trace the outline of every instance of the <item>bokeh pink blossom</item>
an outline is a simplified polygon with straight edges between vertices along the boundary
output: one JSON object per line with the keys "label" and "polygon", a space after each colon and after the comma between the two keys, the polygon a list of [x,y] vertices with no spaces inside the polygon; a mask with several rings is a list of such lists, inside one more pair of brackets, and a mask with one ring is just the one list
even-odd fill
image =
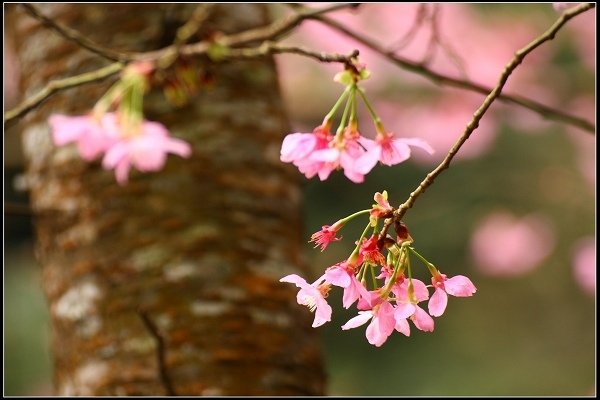
{"label": "bokeh pink blossom", "polygon": [[513,277],[523,275],[535,269],[551,254],[555,244],[555,233],[553,227],[547,218],[536,214],[532,214],[522,217],[518,217],[505,210],[496,210],[484,217],[476,226],[470,242],[470,249],[472,258],[480,272],[486,275],[500,277]]}
{"label": "bokeh pink blossom", "polygon": [[588,237],[583,239],[582,239],[575,245],[573,253],[573,260],[572,265],[574,278],[576,282],[582,289],[586,293],[592,296],[595,296],[596,288],[596,243],[595,237]]}

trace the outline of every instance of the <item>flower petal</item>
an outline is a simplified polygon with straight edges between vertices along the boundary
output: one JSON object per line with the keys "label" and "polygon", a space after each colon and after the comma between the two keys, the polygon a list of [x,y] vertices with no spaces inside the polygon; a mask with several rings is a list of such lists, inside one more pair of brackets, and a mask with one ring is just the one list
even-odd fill
{"label": "flower petal", "polygon": [[419,138],[401,138],[400,140],[406,144],[411,146],[418,147],[430,154],[434,154],[435,150],[424,140]]}
{"label": "flower petal", "polygon": [[436,317],[441,316],[444,312],[447,305],[448,299],[446,292],[440,288],[436,288],[435,293],[431,297],[428,304],[428,310],[430,315]]}
{"label": "flower petal", "polygon": [[373,312],[371,311],[359,311],[359,315],[356,316],[351,319],[345,324],[341,327],[344,330],[346,330],[358,327],[363,325],[373,317]]}
{"label": "flower petal", "polygon": [[423,309],[418,306],[416,306],[415,314],[411,318],[415,325],[419,330],[427,332],[432,332],[434,329],[434,321],[429,314],[426,313]]}
{"label": "flower petal", "polygon": [[396,319],[395,330],[396,330],[401,333],[408,337],[409,335],[410,337],[410,327],[408,321],[405,319]]}
{"label": "flower petal", "polygon": [[476,292],[476,288],[469,278],[460,275],[444,280],[444,286],[447,293],[454,296],[459,297],[470,297]]}

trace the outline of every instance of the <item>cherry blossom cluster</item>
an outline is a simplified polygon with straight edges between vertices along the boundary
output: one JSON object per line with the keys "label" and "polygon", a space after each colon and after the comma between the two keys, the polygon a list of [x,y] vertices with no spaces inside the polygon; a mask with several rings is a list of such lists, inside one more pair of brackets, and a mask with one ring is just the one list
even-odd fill
{"label": "cherry blossom cluster", "polygon": [[[368,78],[369,72],[357,63],[335,76],[334,80],[347,86],[321,124],[314,129],[312,133],[293,133],[286,136],[283,141],[280,154],[281,161],[292,163],[309,179],[317,175],[323,182],[335,169],[343,169],[345,176],[353,182],[362,184],[365,175],[369,173],[378,162],[390,166],[401,163],[411,156],[411,146],[420,148],[431,154],[435,151],[425,140],[417,138],[400,138],[385,129],[382,122],[367,99],[363,88],[358,85],[359,81]],[[361,98],[374,122],[376,131],[375,140],[364,137],[358,130],[357,98]],[[344,103],[341,119],[335,134],[331,132],[334,118]]]}
{"label": "cherry blossom cluster", "polygon": [[89,114],[80,116],[71,116],[55,114],[49,118],[54,145],[61,146],[75,143],[82,158],[87,161],[93,161],[102,156],[102,166],[106,169],[114,169],[117,181],[121,185],[127,183],[131,166],[142,172],[157,171],[164,167],[168,152],[183,157],[189,157],[191,153],[191,146],[183,140],[172,138],[167,128],[160,123],[143,120],[143,97],[148,87],[149,78],[155,68],[151,62],[136,62],[129,65],[124,71],[121,78],[98,102]]}
{"label": "cherry blossom cluster", "polygon": [[[344,331],[369,323],[366,332],[368,343],[380,347],[395,330],[410,337],[410,321],[421,331],[431,332],[434,328],[434,317],[439,317],[446,311],[448,295],[458,297],[470,297],[477,291],[470,278],[460,275],[449,277],[441,272],[413,247],[413,240],[403,222],[394,222],[395,239],[388,233],[391,223],[384,223],[380,232],[379,228],[380,222],[393,219],[394,208],[390,206],[385,191],[374,195],[375,203],[370,209],[360,211],[323,228],[312,235],[311,240],[323,251],[330,243],[342,239],[337,235],[347,222],[361,215],[369,214],[369,222],[350,256],[325,270],[324,274],[311,284],[295,273],[284,277],[280,281],[294,284],[300,289],[297,295],[297,302],[308,307],[315,315],[312,327],[318,327],[331,320],[332,309],[326,299],[333,285],[343,288],[343,307],[349,309],[355,302],[358,314],[341,327]],[[413,277],[412,256],[416,257],[427,269],[431,276],[429,285]],[[426,311],[420,304],[428,300]],[[429,289],[433,290],[431,297]]]}

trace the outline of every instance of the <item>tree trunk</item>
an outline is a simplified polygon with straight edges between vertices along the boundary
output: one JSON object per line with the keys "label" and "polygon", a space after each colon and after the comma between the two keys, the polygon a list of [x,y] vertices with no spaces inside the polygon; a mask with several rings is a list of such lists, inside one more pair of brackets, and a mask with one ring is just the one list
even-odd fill
{"label": "tree trunk", "polygon": [[[52,145],[47,119],[50,113],[77,114],[87,113],[111,83],[88,85],[59,94],[29,115],[22,124],[27,169],[25,175],[35,216],[38,258],[43,268],[43,283],[51,314],[55,388],[58,395],[323,395],[324,380],[317,334],[311,327],[312,315],[295,302],[296,289],[277,280],[291,272],[306,274],[301,264],[300,190],[294,174],[279,162],[279,146],[288,128],[271,58],[215,66],[215,82],[181,110],[168,105],[160,93],[152,93],[144,100],[147,119],[163,122],[173,134],[193,144],[193,156],[185,160],[171,155],[163,172],[146,174],[133,172],[126,187],[117,186],[113,172],[103,170],[99,163],[83,163],[73,145],[59,149]],[[76,4],[37,4],[44,13],[104,45],[120,50],[139,51],[156,49],[170,43],[177,27],[190,17],[193,4]],[[35,93],[51,79],[89,71],[108,63],[42,26],[19,8],[10,17],[17,35],[25,96]],[[265,5],[219,5],[207,27],[230,32],[268,23]]]}

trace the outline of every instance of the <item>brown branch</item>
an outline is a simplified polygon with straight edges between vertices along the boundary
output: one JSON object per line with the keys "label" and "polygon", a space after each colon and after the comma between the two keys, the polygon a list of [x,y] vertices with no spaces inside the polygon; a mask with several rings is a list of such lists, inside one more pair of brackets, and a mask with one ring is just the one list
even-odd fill
{"label": "brown branch", "polygon": [[[314,19],[324,14],[344,8],[352,7],[354,5],[346,3],[347,4],[337,4],[316,9],[306,9],[294,15],[278,20],[267,26],[251,29],[241,32],[228,35],[223,35],[218,38],[218,45],[231,48],[242,46],[251,43],[277,40],[307,19]],[[137,60],[157,60],[174,52],[184,56],[197,56],[206,54],[215,43],[209,40],[202,41],[182,46],[178,49],[176,45],[171,45],[162,49],[141,53],[128,53],[128,60],[132,61]]]}
{"label": "brown branch", "polygon": [[198,32],[202,25],[209,17],[211,13],[214,8],[215,4],[205,3],[198,5],[192,13],[192,15],[188,21],[182,26],[178,29],[176,34],[175,45],[182,45],[186,43],[190,38]]}
{"label": "brown branch", "polygon": [[99,45],[76,31],[57,22],[41,13],[34,5],[25,3],[20,5],[25,9],[25,11],[38,20],[47,27],[58,33],[66,39],[73,42],[79,46],[112,61],[123,61],[127,60],[127,55]]}
{"label": "brown branch", "polygon": [[563,25],[572,18],[594,7],[594,4],[587,3],[570,9],[562,14],[556,22],[543,34],[526,46],[516,52],[514,57],[505,67],[501,75],[497,84],[474,114],[472,119],[467,125],[462,135],[451,149],[445,158],[434,170],[427,174],[426,178],[420,183],[416,190],[411,193],[409,197],[398,209],[394,211],[394,220],[400,221],[409,208],[411,208],[418,197],[425,192],[425,191],[444,170],[448,168],[452,160],[462,146],[478,126],[480,121],[486,112],[496,99],[500,98],[501,92],[511,74],[522,62],[526,56],[538,47],[547,41],[552,40]]}
{"label": "brown branch", "polygon": [[[483,94],[487,94],[491,92],[491,88],[466,80],[451,77],[431,70],[427,68],[422,64],[402,57],[389,50],[384,48],[371,39],[347,28],[338,22],[326,16],[316,16],[312,19],[316,19],[362,44],[386,58],[393,63],[406,70],[423,76],[438,84],[451,86]],[[594,134],[596,125],[584,119],[547,106],[530,99],[515,95],[503,94],[499,96],[499,100],[521,106],[530,110],[548,119],[558,121],[578,127]]]}
{"label": "brown branch", "polygon": [[286,46],[277,45],[276,42],[266,41],[258,47],[254,48],[229,49],[224,57],[228,59],[251,58],[273,54],[296,54],[311,58],[323,62],[335,62],[347,64],[353,64],[353,58],[358,57],[359,53],[357,49],[347,55],[312,51],[302,47]]}
{"label": "brown branch", "polygon": [[396,51],[400,50],[410,44],[416,34],[420,29],[426,19],[428,10],[428,4],[419,4],[416,17],[412,22],[412,24],[408,31],[394,44],[389,48],[393,48]]}
{"label": "brown branch", "polygon": [[31,110],[38,106],[56,92],[94,82],[107,78],[119,72],[124,68],[124,64],[117,62],[94,71],[66,78],[51,81],[41,90],[24,101],[16,107],[4,113],[4,124],[5,126],[14,120],[24,115]]}
{"label": "brown branch", "polygon": [[164,339],[161,335],[156,326],[145,311],[139,310],[137,312],[141,319],[144,325],[156,342],[157,346],[156,355],[157,353],[157,360],[159,371],[159,377],[164,386],[168,396],[177,396],[167,372],[165,357],[166,350],[165,347]]}
{"label": "brown branch", "polygon": [[[257,28],[234,34],[222,36],[219,40],[219,44],[226,47],[234,47],[253,42],[261,42],[273,40],[290,31],[304,20],[318,17],[323,14],[344,8],[353,7],[353,4],[337,4],[316,9],[305,9],[290,17],[279,20],[265,27]],[[76,76],[49,82],[46,87],[17,106],[4,114],[4,126],[24,115],[47,99],[56,92],[66,89],[101,80],[118,72],[124,68],[124,64],[116,63],[95,71]],[[121,53],[113,52],[112,56],[122,61],[149,60],[166,60],[167,66],[177,55],[192,56],[200,56],[208,53],[215,42],[205,40],[197,43],[185,45],[177,43],[158,50],[141,53]],[[99,46],[73,30],[65,27],[43,16],[32,5],[24,4],[25,9],[63,35],[67,39],[74,41],[89,50],[101,55],[110,55],[110,50]],[[204,9],[196,14],[196,22],[201,22],[204,17],[203,13],[208,10]],[[301,49],[295,53],[311,56],[316,53]],[[328,55],[314,58],[321,59],[327,59]],[[277,52],[274,46],[272,51]]]}

